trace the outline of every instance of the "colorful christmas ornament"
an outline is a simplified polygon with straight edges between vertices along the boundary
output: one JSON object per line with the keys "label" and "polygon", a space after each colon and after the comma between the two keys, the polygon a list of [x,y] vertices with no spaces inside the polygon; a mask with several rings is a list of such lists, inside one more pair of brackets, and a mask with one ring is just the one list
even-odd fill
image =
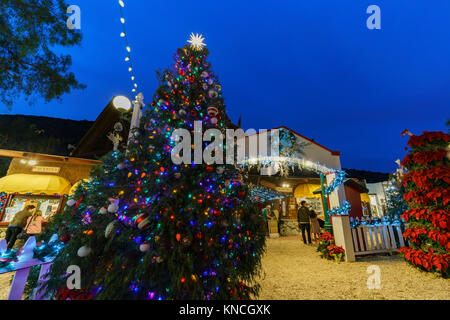
{"label": "colorful christmas ornament", "polygon": [[67,233],[65,234],[60,237],[60,241],[64,243],[67,243],[71,238],[71,234],[69,233]]}
{"label": "colorful christmas ornament", "polygon": [[216,170],[217,173],[219,174],[223,174],[223,173],[225,169],[223,167],[219,166]]}
{"label": "colorful christmas ornament", "polygon": [[218,96],[218,92],[216,90],[212,89],[208,91],[208,96],[211,98],[217,98]]}
{"label": "colorful christmas ornament", "polygon": [[142,243],[139,247],[139,250],[142,252],[146,252],[150,250],[150,244],[147,242]]}
{"label": "colorful christmas ornament", "polygon": [[105,238],[109,238],[114,230],[115,226],[115,221],[113,221],[109,223],[105,229]]}
{"label": "colorful christmas ornament", "polygon": [[108,207],[107,210],[107,211],[111,213],[115,213],[117,212],[119,208],[118,204],[119,200],[117,199],[110,198],[109,201],[111,202]]}
{"label": "colorful christmas ornament", "polygon": [[209,106],[207,109],[208,116],[213,117],[215,117],[218,113],[218,108],[215,106]]}
{"label": "colorful christmas ornament", "polygon": [[218,113],[218,108],[214,106],[211,106],[207,108],[207,112],[209,117],[211,117],[211,122],[212,124],[216,124],[217,123],[217,119],[216,116]]}
{"label": "colorful christmas ornament", "polygon": [[141,213],[136,216],[135,224],[139,230],[145,230],[149,228],[150,226],[151,218],[149,214],[147,213]]}

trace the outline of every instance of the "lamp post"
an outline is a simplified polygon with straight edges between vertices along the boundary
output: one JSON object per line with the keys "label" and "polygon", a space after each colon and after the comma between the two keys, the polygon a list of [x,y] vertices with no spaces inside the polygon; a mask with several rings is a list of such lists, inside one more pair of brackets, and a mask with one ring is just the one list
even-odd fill
{"label": "lamp post", "polygon": [[323,203],[324,213],[325,222],[324,229],[332,234],[332,226],[330,222],[330,219],[328,215],[328,203],[327,198],[325,193],[324,176],[324,175],[321,171],[320,175],[321,185],[322,199]]}
{"label": "lamp post", "polygon": [[135,128],[139,128],[140,124],[140,120],[142,116],[143,111],[144,103],[143,101],[144,97],[142,93],[139,93],[136,97],[136,98],[133,102],[133,112],[131,121],[127,145],[127,148],[133,136],[133,131]]}
{"label": "lamp post", "polygon": [[127,97],[123,96],[117,96],[113,99],[112,103],[116,109],[122,112],[128,112],[131,108],[131,104],[133,104],[133,111],[129,130],[129,134],[127,142],[127,148],[133,136],[133,130],[139,127],[143,111],[144,103],[143,101],[144,97],[142,93],[139,93],[136,97],[136,99],[131,103]]}

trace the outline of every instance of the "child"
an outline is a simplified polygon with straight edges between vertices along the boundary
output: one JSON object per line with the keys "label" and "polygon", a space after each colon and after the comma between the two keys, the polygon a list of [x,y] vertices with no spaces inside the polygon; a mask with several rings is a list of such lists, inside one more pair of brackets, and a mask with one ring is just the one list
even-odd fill
{"label": "child", "polygon": [[41,233],[42,227],[42,222],[46,222],[42,216],[42,212],[41,210],[37,210],[35,214],[27,219],[27,227],[25,231],[26,231],[29,236],[34,236]]}
{"label": "child", "polygon": [[310,218],[311,224],[311,231],[312,237],[314,241],[319,241],[320,239],[320,226],[318,220],[317,215],[314,210],[311,210]]}

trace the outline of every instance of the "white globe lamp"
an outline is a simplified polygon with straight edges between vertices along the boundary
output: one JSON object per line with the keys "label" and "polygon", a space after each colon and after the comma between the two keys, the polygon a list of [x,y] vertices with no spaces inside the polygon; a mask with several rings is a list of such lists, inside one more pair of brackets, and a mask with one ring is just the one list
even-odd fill
{"label": "white globe lamp", "polygon": [[123,96],[115,96],[112,101],[113,105],[116,109],[120,111],[125,112],[129,111],[131,108],[132,107],[131,102],[127,97]]}

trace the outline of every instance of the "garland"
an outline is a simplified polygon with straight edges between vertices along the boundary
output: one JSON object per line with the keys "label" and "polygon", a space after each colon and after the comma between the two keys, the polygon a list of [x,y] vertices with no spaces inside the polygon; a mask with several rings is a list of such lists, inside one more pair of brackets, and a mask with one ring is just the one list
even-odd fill
{"label": "garland", "polygon": [[[52,260],[53,258],[57,256],[59,252],[64,248],[64,244],[56,239],[48,244],[43,243],[33,249],[33,259],[37,259],[45,263]],[[14,249],[4,252],[0,253],[0,270],[6,269],[8,271],[13,271],[15,263],[19,262],[20,258],[23,253],[23,247],[18,249]]]}

